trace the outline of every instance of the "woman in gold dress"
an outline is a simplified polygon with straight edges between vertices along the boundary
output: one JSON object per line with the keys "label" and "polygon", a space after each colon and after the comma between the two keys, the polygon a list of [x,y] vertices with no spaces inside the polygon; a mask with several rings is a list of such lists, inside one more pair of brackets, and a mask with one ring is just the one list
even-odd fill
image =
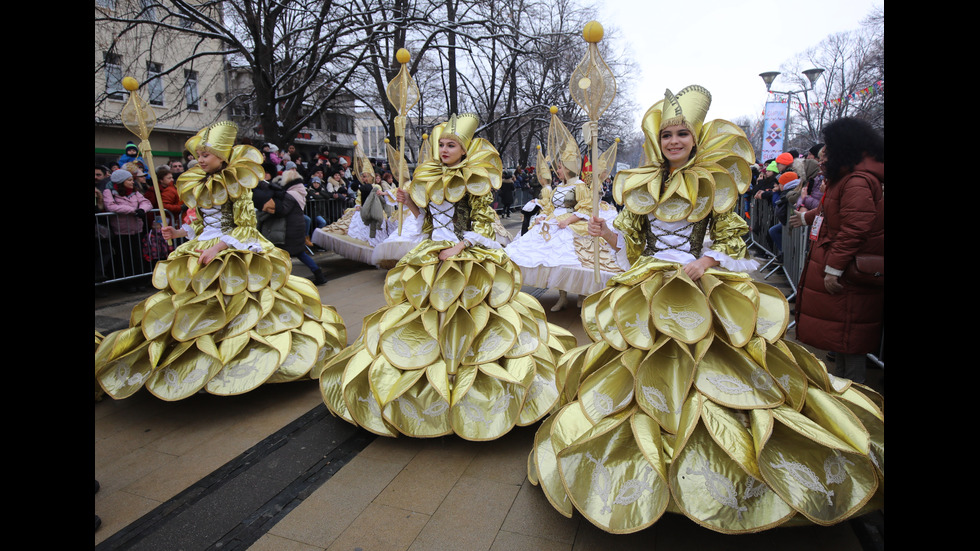
{"label": "woman in gold dress", "polygon": [[187,241],[155,266],[151,282],[159,290],[133,309],[129,328],[109,334],[95,351],[96,378],[108,395],[117,399],[126,398],[145,386],[153,395],[168,401],[184,399],[202,390],[219,395],[242,394],[266,383],[308,379],[314,363],[338,352],[346,343],[346,330],[340,317],[332,308],[321,304],[317,288],[307,279],[290,275],[292,263],[288,253],[275,247],[258,232],[251,190],[260,182],[262,155],[254,146],[234,145],[238,127],[226,120],[207,127],[188,140],[184,147],[197,155],[198,165],[182,174],[176,183],[182,200],[198,214],[191,225],[164,228],[165,238],[188,237]]}
{"label": "woman in gold dress", "polygon": [[437,126],[432,132],[433,158],[419,165],[408,189],[398,189],[398,201],[409,207],[402,233],[422,235],[422,240],[388,272],[385,288],[387,306],[366,317],[357,341],[319,369],[324,402],[333,413],[376,434],[391,436],[433,437],[454,433],[469,440],[492,440],[506,433],[516,425],[529,425],[551,412],[558,400],[560,385],[554,376],[559,355],[576,343],[571,333],[550,324],[537,300],[521,291],[520,272],[494,238],[493,189],[499,188],[503,165],[495,148],[486,140],[472,137],[479,123],[477,116],[463,113]]}
{"label": "woman in gold dress", "polygon": [[[588,233],[588,220],[593,214],[592,194],[591,187],[578,177],[582,162],[577,143],[557,115],[558,109],[552,106],[549,130],[549,148],[550,164],[538,162],[539,170],[548,171],[553,167],[560,180],[550,189],[544,188],[538,202],[541,206],[541,212],[534,220],[528,231],[506,246],[506,252],[520,268],[526,285],[542,288],[554,288],[559,290],[559,299],[550,310],[559,311],[566,306],[568,292],[579,295],[579,306],[584,296],[600,290],[609,278],[622,271],[608,245],[603,244],[600,250],[600,281],[596,281],[594,266],[594,240]],[[600,203],[600,216],[615,216],[617,210],[611,205]]]}
{"label": "woman in gold dress", "polygon": [[391,195],[391,189],[385,180],[376,181],[376,175],[370,161],[364,154],[358,143],[354,141],[354,150],[352,172],[354,176],[360,183],[355,206],[348,209],[341,218],[329,225],[314,230],[312,241],[316,245],[350,259],[372,265],[372,256],[376,247],[397,230],[397,221],[390,216],[392,209],[387,200]]}
{"label": "woman in gold dress", "polygon": [[632,266],[584,302],[582,320],[593,342],[566,353],[559,370],[565,404],[539,427],[529,462],[529,479],[542,487],[553,506],[568,517],[575,509],[604,531],[627,534],[654,524],[665,511],[683,514],[700,525],[725,533],[757,532],[788,523],[834,524],[881,506],[883,497],[883,398],[869,388],[829,375],[824,365],[800,345],[782,338],[789,322],[789,306],[780,291],[750,279],[743,236],[748,226],[733,211],[737,197],[748,186],[753,151],[740,128],[722,119],[704,123],[711,95],[701,86],[691,86],[653,106],[642,119],[648,165],[616,174],[614,196],[625,208],[611,228],[600,218],[590,220],[590,233],[602,236]]}

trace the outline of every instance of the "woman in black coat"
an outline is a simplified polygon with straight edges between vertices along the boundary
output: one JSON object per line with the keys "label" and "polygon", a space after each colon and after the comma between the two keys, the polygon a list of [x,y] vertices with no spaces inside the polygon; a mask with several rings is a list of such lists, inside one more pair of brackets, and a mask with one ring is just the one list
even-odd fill
{"label": "woman in black coat", "polygon": [[510,218],[510,209],[514,199],[514,177],[512,171],[504,171],[500,189],[498,191],[498,198],[503,209],[502,217]]}
{"label": "woman in black coat", "polygon": [[257,226],[262,234],[277,246],[285,250],[292,256],[297,258],[312,271],[314,285],[321,285],[327,282],[322,270],[308,253],[305,242],[307,234],[304,213],[305,204],[306,190],[302,177],[295,171],[287,171],[282,178],[286,185],[280,185],[275,181],[264,186],[260,184],[253,192],[253,201],[257,209]]}

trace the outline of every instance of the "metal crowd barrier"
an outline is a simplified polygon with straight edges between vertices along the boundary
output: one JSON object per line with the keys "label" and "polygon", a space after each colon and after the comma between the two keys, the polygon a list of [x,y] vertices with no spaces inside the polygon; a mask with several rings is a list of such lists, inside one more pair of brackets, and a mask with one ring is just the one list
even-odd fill
{"label": "metal crowd barrier", "polygon": [[[111,212],[95,213],[94,274],[94,282],[97,286],[151,275],[156,261],[146,261],[142,256],[142,239],[147,233],[146,228],[138,234],[126,235],[116,234],[112,229],[111,219],[120,215]],[[180,238],[171,241],[175,248],[187,239]],[[146,213],[156,216],[161,212],[158,208]]]}
{"label": "metal crowd barrier", "polygon": [[306,201],[305,214],[315,221],[318,216],[323,218],[328,225],[334,222],[342,217],[347,208],[347,198],[342,198],[334,199],[310,199]]}

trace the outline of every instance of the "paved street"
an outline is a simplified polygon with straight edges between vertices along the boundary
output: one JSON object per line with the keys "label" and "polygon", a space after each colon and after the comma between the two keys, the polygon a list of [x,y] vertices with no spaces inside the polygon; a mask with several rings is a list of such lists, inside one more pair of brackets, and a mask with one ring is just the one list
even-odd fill
{"label": "paved street", "polygon": [[[225,397],[200,394],[176,403],[162,402],[144,390],[125,400],[104,399],[95,403],[95,477],[102,486],[95,496],[95,512],[103,522],[95,534],[96,549],[182,550],[239,549],[290,551],[325,550],[547,550],[638,549],[663,551],[728,549],[869,551],[883,548],[883,513],[831,527],[782,528],[747,536],[725,536],[700,527],[683,517],[668,514],[652,528],[630,535],[611,535],[596,528],[578,514],[568,520],[551,507],[541,490],[527,482],[526,463],[536,425],[515,429],[504,438],[489,442],[469,442],[453,436],[427,440],[377,437],[332,416],[322,402],[315,380],[266,386],[242,396]],[[319,287],[323,303],[334,306],[347,324],[349,343],[361,333],[360,320],[383,305],[383,271],[321,251],[315,256],[330,282]],[[95,329],[104,333],[126,326],[132,307],[151,292],[131,293],[110,285],[96,290]],[[581,344],[587,340],[571,296],[572,307],[549,315],[549,320],[572,330]],[[557,300],[558,292],[526,288],[548,309]],[[869,369],[869,384],[883,392],[883,369]],[[504,223],[516,236],[520,227],[519,214]],[[310,271],[296,261],[293,273],[306,277]],[[768,283],[785,287],[776,273]]]}

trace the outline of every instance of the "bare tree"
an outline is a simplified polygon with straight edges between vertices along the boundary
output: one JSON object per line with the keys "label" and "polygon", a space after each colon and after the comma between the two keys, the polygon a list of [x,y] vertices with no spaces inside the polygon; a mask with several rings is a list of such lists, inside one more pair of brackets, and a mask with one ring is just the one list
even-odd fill
{"label": "bare tree", "polygon": [[[167,60],[159,79],[207,60],[223,64],[226,82],[211,82],[212,89],[222,90],[220,111],[234,112],[239,119],[251,116],[267,141],[281,143],[315,120],[329,105],[350,97],[385,123],[392,137],[396,113],[385,95],[386,86],[400,68],[394,57],[399,48],[408,48],[412,55],[409,67],[423,95],[411,118],[414,124],[410,157],[414,157],[420,135],[431,127],[432,121],[451,112],[476,111],[485,125],[479,130],[499,148],[509,163],[526,164],[547,128],[549,106],[558,105],[567,124],[577,130],[585,121],[585,114],[571,101],[568,90],[570,74],[587,49],[581,34],[584,24],[596,14],[594,8],[583,7],[578,0],[317,0],[141,0],[141,11],[97,10],[96,22],[112,26],[106,49],[128,37],[152,50],[166,37],[195,45],[187,54]],[[634,131],[628,95],[622,92],[601,121],[600,134],[603,148]],[[604,56],[619,76],[627,73],[630,64],[604,46]],[[96,71],[104,70],[106,64],[97,58]],[[626,78],[619,78],[620,88],[627,84]]]}
{"label": "bare tree", "polygon": [[832,34],[812,48],[796,56],[780,68],[792,85],[801,88],[809,84],[801,75],[803,69],[814,67],[823,68],[824,72],[814,88],[791,106],[793,127],[788,134],[795,135],[794,141],[788,145],[792,147],[807,147],[820,140],[820,134],[824,124],[845,116],[864,118],[883,131],[884,124],[884,98],[877,84],[884,80],[884,48],[883,44],[884,14],[880,8],[876,8],[867,16],[859,30]]}
{"label": "bare tree", "polygon": [[[95,20],[116,25],[121,29],[113,39],[117,41],[131,33],[142,33],[141,42],[166,33],[177,34],[185,41],[218,46],[196,48],[190,55],[169,61],[160,74],[165,75],[181,70],[203,58],[215,57],[250,74],[251,85],[224,95],[223,109],[242,102],[251,103],[266,140],[279,143],[292,137],[346,91],[346,86],[368,52],[367,46],[373,38],[371,29],[358,25],[355,17],[361,5],[333,0],[179,0],[154,1],[144,0],[140,12],[129,13],[105,10]],[[144,17],[148,10],[152,10],[155,18]]]}

